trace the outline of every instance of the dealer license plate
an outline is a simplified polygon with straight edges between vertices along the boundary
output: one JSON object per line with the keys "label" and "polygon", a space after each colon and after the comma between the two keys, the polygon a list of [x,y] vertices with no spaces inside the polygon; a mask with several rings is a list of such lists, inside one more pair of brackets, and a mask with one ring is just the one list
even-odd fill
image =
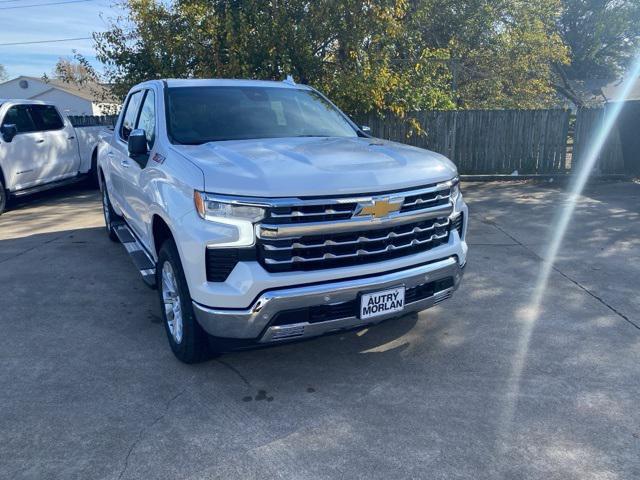
{"label": "dealer license plate", "polygon": [[385,290],[361,295],[360,318],[367,319],[387,314],[401,311],[404,309],[405,287],[403,286]]}

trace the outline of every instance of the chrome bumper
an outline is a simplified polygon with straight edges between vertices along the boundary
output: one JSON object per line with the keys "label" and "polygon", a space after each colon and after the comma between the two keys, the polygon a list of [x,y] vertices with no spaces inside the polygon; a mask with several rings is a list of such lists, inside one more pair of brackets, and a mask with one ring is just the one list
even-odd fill
{"label": "chrome bumper", "polygon": [[[378,276],[274,290],[263,293],[250,308],[243,310],[210,308],[193,302],[196,318],[205,331],[216,337],[244,339],[254,339],[260,343],[267,343],[316,336],[332,332],[378,323],[386,319],[425,309],[449,297],[459,285],[463,272],[456,257],[450,257],[442,260],[392,273],[383,274]],[[348,302],[357,298],[362,291],[382,290],[396,286],[404,285],[408,289],[451,276],[454,282],[453,287],[440,291],[429,297],[405,304],[404,310],[400,313],[395,312],[370,319],[362,320],[355,316],[314,323],[307,322],[275,326],[269,326],[273,318],[278,312],[307,307]]]}

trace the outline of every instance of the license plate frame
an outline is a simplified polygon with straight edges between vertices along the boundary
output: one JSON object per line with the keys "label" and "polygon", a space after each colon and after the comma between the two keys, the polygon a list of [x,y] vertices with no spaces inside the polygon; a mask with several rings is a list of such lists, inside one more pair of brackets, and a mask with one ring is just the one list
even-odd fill
{"label": "license plate frame", "polygon": [[[358,318],[362,320],[367,320],[393,313],[401,313],[405,307],[405,303],[406,285],[398,285],[387,289],[362,292],[359,295],[359,304]],[[380,300],[375,298],[384,295],[394,295],[395,291],[399,294],[393,298]],[[370,311],[365,313],[365,307],[374,307],[368,310],[376,310],[373,312]],[[401,299],[401,304],[399,307],[396,303]],[[371,298],[374,298],[374,303],[371,305]],[[393,302],[397,305],[392,305]],[[382,309],[380,305],[384,306]]]}

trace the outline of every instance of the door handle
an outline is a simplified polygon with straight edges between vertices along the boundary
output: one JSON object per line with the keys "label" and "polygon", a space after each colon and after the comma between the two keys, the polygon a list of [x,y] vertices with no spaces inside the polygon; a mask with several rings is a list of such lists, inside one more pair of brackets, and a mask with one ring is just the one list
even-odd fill
{"label": "door handle", "polygon": [[44,139],[38,139],[34,142],[39,143],[43,143],[44,141]]}
{"label": "door handle", "polygon": [[125,168],[129,168],[130,164],[131,163],[127,160],[121,160],[120,165]]}
{"label": "door handle", "polygon": [[75,138],[75,136],[72,136],[68,137],[68,140],[74,140]]}
{"label": "door handle", "polygon": [[110,151],[107,153],[107,157],[110,159],[112,159],[114,157],[114,153]]}

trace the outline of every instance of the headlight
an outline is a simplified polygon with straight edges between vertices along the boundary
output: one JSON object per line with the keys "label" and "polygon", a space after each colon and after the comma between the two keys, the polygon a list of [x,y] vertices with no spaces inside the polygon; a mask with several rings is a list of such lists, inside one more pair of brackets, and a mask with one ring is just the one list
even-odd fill
{"label": "headlight", "polygon": [[453,201],[457,199],[460,194],[459,178],[457,175],[451,182],[450,192],[450,196]]}
{"label": "headlight", "polygon": [[244,204],[229,200],[222,200],[216,197],[210,196],[202,192],[194,191],[194,203],[197,211],[201,218],[208,220],[225,222],[225,220],[243,220],[252,223],[256,223],[264,218],[266,211],[264,207],[248,204]]}
{"label": "headlight", "polygon": [[232,236],[236,238],[227,238],[224,240],[212,241],[211,245],[216,247],[249,246],[253,245],[255,242],[254,224],[264,218],[267,210],[261,206],[207,194],[202,192],[194,191],[194,202],[195,208],[200,217],[208,221],[229,225],[235,227],[237,233]]}

